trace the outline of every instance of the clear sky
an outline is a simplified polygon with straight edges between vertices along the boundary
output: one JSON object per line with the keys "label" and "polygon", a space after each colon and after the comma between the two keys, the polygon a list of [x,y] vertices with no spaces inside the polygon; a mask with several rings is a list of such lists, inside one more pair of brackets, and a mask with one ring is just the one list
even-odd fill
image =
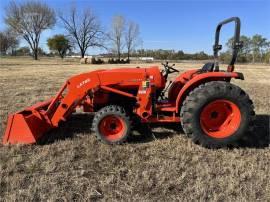
{"label": "clear sky", "polygon": [[[57,10],[68,11],[69,6],[73,3],[77,4],[78,9],[82,9],[89,6],[99,18],[104,28],[108,29],[113,15],[123,15],[128,19],[135,21],[140,25],[141,38],[143,39],[143,43],[140,48],[151,49],[169,49],[182,50],[189,53],[201,51],[211,53],[214,37],[214,33],[217,23],[228,17],[237,16],[241,18],[242,24],[242,28],[241,33],[248,36],[256,34],[260,34],[270,39],[270,0],[191,0],[189,1],[171,0],[88,0],[68,1],[70,0],[43,0],[49,5]],[[46,45],[46,39],[54,34],[65,34],[63,29],[58,25],[52,30],[48,30],[43,33],[41,41],[41,46],[47,50]],[[233,34],[233,26],[229,25],[224,27],[221,38],[223,42]],[[0,30],[5,28],[3,20],[4,14],[4,9],[9,1],[5,0],[0,0],[1,17],[0,18]],[[96,49],[90,49],[88,53],[97,53],[101,51]],[[20,2],[23,0],[16,0]]]}

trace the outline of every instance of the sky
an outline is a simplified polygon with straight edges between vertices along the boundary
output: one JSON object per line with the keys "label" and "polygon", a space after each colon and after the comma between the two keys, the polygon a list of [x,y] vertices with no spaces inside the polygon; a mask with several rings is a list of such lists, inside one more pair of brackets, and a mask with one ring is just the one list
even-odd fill
{"label": "sky", "polygon": [[[184,0],[105,0],[79,0],[75,1],[63,0],[42,0],[57,11],[61,10],[63,13],[67,12],[71,4],[76,4],[79,10],[89,6],[98,17],[103,27],[108,30],[113,16],[116,15],[123,15],[128,19],[134,21],[140,25],[140,35],[143,41],[139,48],[150,49],[168,49],[183,50],[184,52],[191,53],[202,51],[212,54],[212,48],[214,41],[214,34],[216,26],[219,22],[229,17],[236,16],[240,17],[242,25],[241,28],[241,34],[248,36],[256,34],[260,34],[269,39],[270,39],[270,0]],[[47,38],[55,34],[67,34],[61,26],[59,22],[53,29],[44,31],[41,38],[41,48],[48,50],[46,43]],[[233,24],[222,27],[221,42],[226,42],[228,38],[233,35]],[[0,0],[0,30],[5,29],[5,24],[3,19],[5,14],[4,9],[8,4],[9,0]],[[94,49],[88,49],[88,54],[98,54],[106,50]],[[23,0],[17,0],[17,2],[23,2]],[[22,45],[25,45],[22,39]]]}

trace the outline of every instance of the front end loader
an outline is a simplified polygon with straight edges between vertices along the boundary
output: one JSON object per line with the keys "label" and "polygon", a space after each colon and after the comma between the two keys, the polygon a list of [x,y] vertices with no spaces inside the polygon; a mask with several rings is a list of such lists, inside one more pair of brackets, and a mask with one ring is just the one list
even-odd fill
{"label": "front end loader", "polygon": [[[163,64],[164,68],[161,72],[157,66],[145,68],[123,68],[108,70],[98,70],[74,76],[68,79],[56,95],[47,101],[39,103],[9,116],[7,126],[3,140],[3,144],[23,144],[36,143],[48,131],[59,126],[59,122],[65,122],[74,113],[76,108],[81,108],[85,112],[95,113],[93,120],[92,129],[99,140],[111,144],[117,144],[125,142],[130,134],[131,126],[135,124],[135,118],[142,124],[155,123],[172,123],[181,124],[185,133],[195,142],[207,147],[222,147],[236,144],[241,140],[249,138],[249,129],[253,124],[255,114],[252,102],[244,91],[230,82],[233,79],[244,79],[243,73],[234,72],[234,64],[242,44],[239,40],[240,36],[240,18],[234,17],[217,24],[214,49],[214,62],[205,64],[202,68],[187,71],[180,74],[166,87],[169,74],[180,72],[173,65]],[[235,28],[232,58],[226,71],[219,70],[218,53],[222,47],[219,43],[220,28],[225,24],[235,22]]]}

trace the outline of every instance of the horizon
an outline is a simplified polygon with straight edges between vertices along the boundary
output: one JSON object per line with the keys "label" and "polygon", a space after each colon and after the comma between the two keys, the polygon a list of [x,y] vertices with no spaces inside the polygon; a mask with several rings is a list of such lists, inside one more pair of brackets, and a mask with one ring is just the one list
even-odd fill
{"label": "horizon", "polygon": [[[44,0],[48,5],[56,10],[68,11],[70,5],[75,3],[79,10],[86,6],[91,8],[93,12],[97,15],[101,23],[105,30],[109,29],[113,15],[124,15],[126,19],[134,21],[140,25],[140,36],[144,42],[136,49],[150,49],[181,50],[187,53],[194,53],[202,51],[208,54],[212,54],[212,47],[214,43],[214,35],[216,26],[220,21],[233,16],[238,16],[241,20],[241,34],[250,37],[256,34],[260,34],[270,40],[270,1],[264,0],[257,1],[253,0],[246,1],[240,0],[234,1],[228,0],[224,0],[216,2],[211,0],[203,1],[198,0],[188,1],[154,1],[150,0],[128,1],[118,0],[114,1],[108,0],[96,0],[86,1],[82,0],[76,1],[65,1],[61,0],[57,1],[48,0]],[[44,31],[41,36],[40,47],[48,53],[47,38],[57,34],[67,34],[61,26],[57,18],[57,23],[53,29]],[[234,26],[228,25],[222,28],[221,37],[221,43],[225,48],[225,43],[229,38],[233,36],[233,30]],[[6,28],[4,21],[5,8],[10,1],[6,0],[2,0],[0,9],[2,14],[0,18],[0,31]],[[106,50],[98,48],[88,48],[87,55],[93,55],[107,52]],[[29,46],[22,38],[19,46]],[[24,2],[23,0],[17,2]]]}

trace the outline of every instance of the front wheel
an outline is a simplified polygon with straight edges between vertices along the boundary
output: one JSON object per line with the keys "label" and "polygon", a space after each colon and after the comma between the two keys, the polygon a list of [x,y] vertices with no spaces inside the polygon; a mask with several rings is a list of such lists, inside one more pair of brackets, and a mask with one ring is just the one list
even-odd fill
{"label": "front wheel", "polygon": [[104,143],[113,144],[120,144],[126,141],[128,136],[130,132],[131,124],[128,116],[123,107],[115,105],[111,105],[105,107],[101,109],[95,114],[92,125],[92,129],[95,133],[98,139],[104,142]]}
{"label": "front wheel", "polygon": [[185,133],[192,138],[193,141],[207,147],[215,147],[213,148],[228,146],[237,144],[242,139],[247,139],[250,134],[249,129],[253,124],[255,114],[252,102],[247,94],[240,88],[230,83],[221,81],[213,81],[201,85],[193,90],[186,98],[182,106],[180,114],[182,126]]}

